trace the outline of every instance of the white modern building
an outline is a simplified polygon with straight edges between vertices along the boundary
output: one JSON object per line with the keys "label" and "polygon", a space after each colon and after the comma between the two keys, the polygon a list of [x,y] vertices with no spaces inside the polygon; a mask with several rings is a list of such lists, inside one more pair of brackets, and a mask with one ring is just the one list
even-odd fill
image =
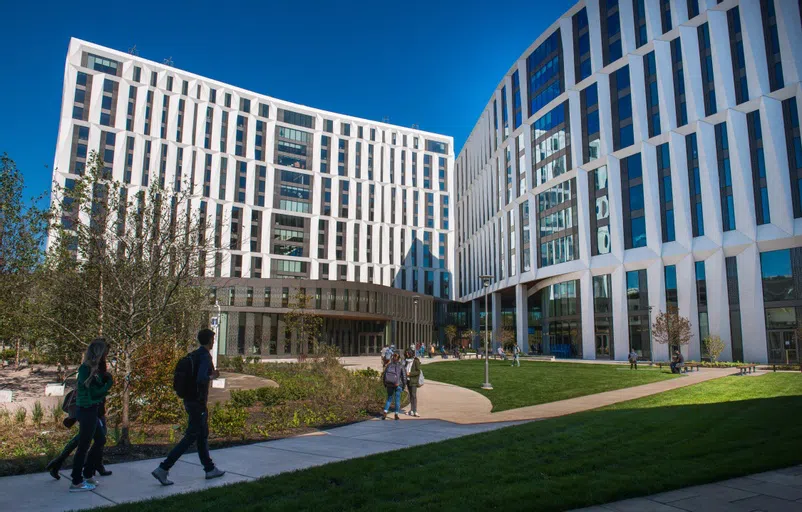
{"label": "white modern building", "polygon": [[[544,31],[500,80],[456,160],[457,300],[472,303],[474,325],[478,330],[486,293],[490,295],[492,329],[513,328],[524,351],[588,359],[624,359],[633,347],[643,359],[667,360],[669,347],[651,342],[650,321],[673,304],[693,324],[694,338],[684,350],[686,357],[697,360],[704,355],[702,338],[718,334],[727,346],[720,359],[762,362],[798,361],[802,344],[795,332],[802,323],[802,150],[799,121],[802,104],[802,24],[798,0],[588,0],[579,2]],[[493,275],[487,289],[478,276]]]}
{"label": "white modern building", "polygon": [[69,188],[84,171],[89,152],[97,151],[114,179],[124,183],[134,194],[151,186],[179,186],[187,180],[192,188],[192,205],[203,217],[220,250],[209,256],[211,301],[222,308],[220,353],[279,357],[298,354],[281,319],[295,290],[304,289],[325,320],[326,341],[339,345],[346,354],[373,353],[390,341],[400,346],[432,339],[435,316],[453,296],[455,242],[449,198],[453,197],[453,141],[452,137],[352,117],[290,103],[77,39],[71,39],[65,67],[62,110],[54,166],[54,181]]}

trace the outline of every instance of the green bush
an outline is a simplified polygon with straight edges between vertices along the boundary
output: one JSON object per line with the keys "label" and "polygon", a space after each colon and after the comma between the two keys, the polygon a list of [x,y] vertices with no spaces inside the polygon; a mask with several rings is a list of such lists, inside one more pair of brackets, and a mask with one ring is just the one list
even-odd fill
{"label": "green bush", "polygon": [[53,420],[54,424],[58,425],[61,424],[65,413],[64,412],[60,405],[56,404],[50,408],[50,413]]}
{"label": "green bush", "polygon": [[357,370],[353,371],[354,375],[374,379],[378,379],[380,376],[380,372],[371,368],[367,368],[365,369]]}
{"label": "green bush", "polygon": [[37,400],[34,404],[32,411],[32,419],[35,425],[40,426],[43,420],[44,416],[44,411],[41,403]]}
{"label": "green bush", "polygon": [[246,432],[246,426],[249,415],[245,409],[229,403],[224,405],[215,404],[209,413],[209,426],[211,433],[219,437],[234,438],[243,438]]}
{"label": "green bush", "polygon": [[25,423],[27,416],[27,409],[24,408],[26,407],[21,407],[16,410],[15,415],[15,422],[20,425],[22,425]]}

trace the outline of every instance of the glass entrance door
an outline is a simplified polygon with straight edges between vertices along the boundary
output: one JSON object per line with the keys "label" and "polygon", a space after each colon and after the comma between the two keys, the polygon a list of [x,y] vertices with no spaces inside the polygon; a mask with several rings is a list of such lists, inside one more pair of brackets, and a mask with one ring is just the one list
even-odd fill
{"label": "glass entrance door", "polygon": [[359,340],[358,353],[362,355],[378,355],[383,348],[383,343],[384,335],[381,333],[360,333],[358,339]]}
{"label": "glass entrance door", "polygon": [[768,332],[769,337],[768,341],[769,347],[769,362],[774,363],[792,363],[799,362],[799,354],[798,341],[793,330],[772,330]]}

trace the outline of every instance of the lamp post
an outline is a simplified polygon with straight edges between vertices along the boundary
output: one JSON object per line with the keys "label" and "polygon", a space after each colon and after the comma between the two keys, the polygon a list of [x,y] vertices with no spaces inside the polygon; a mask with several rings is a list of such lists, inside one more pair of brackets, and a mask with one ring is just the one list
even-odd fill
{"label": "lamp post", "polygon": [[415,295],[413,298],[414,312],[414,323],[413,338],[412,342],[413,344],[417,343],[417,339],[418,335],[417,330],[417,312],[419,300],[419,296]]}
{"label": "lamp post", "polygon": [[480,278],[485,289],[485,345],[484,349],[485,363],[485,381],[481,387],[486,390],[492,390],[493,388],[489,380],[489,358],[488,347],[489,341],[488,318],[488,293],[489,287],[492,277],[491,275],[481,275]]}
{"label": "lamp post", "polygon": [[217,366],[218,355],[219,347],[219,336],[221,317],[221,308],[218,301],[216,299],[215,303],[215,307],[217,315],[214,325],[215,339],[216,344],[214,349],[212,353],[213,363],[216,368]]}
{"label": "lamp post", "polygon": [[651,358],[652,362],[654,360],[652,339],[651,326],[651,315],[653,308],[653,306],[648,306],[649,317],[648,318],[648,331],[649,335],[650,353]]}

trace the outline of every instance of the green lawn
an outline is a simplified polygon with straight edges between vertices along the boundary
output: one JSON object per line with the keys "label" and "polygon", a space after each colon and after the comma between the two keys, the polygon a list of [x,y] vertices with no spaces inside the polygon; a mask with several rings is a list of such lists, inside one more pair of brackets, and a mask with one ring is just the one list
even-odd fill
{"label": "green lawn", "polygon": [[487,391],[480,388],[484,378],[484,360],[464,360],[459,362],[447,362],[425,365],[423,369],[426,379],[453,384],[480,392],[491,400],[494,412],[550,402],[640,385],[677,377],[667,369],[662,370],[642,366],[637,370],[630,370],[628,365],[613,365],[522,361],[520,367],[512,367],[510,362],[490,360],[490,381],[495,389]]}
{"label": "green lawn", "polygon": [[438,443],[347,461],[193,494],[120,506],[112,510],[148,511],[295,510],[335,511],[348,510],[564,510],[700,484],[802,463],[802,374],[771,374],[759,377],[727,377],[596,410]]}

